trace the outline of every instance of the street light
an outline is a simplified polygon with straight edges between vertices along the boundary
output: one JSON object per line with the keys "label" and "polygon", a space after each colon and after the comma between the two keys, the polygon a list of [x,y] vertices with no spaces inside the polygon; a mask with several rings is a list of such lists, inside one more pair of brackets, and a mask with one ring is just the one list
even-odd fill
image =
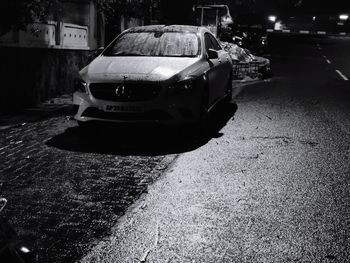
{"label": "street light", "polygon": [[349,15],[347,14],[341,14],[340,16],[339,14],[339,19],[342,21],[346,21],[349,17]]}
{"label": "street light", "polygon": [[275,23],[277,19],[278,18],[274,15],[270,15],[269,17],[268,15],[268,20],[271,22]]}

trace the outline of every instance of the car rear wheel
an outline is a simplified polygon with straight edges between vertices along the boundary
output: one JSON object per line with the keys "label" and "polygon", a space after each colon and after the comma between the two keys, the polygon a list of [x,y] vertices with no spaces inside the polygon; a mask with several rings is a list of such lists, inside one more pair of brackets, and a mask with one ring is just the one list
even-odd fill
{"label": "car rear wheel", "polygon": [[226,89],[226,96],[224,100],[226,103],[230,103],[231,102],[233,97],[232,86],[232,77],[230,77],[227,84]]}

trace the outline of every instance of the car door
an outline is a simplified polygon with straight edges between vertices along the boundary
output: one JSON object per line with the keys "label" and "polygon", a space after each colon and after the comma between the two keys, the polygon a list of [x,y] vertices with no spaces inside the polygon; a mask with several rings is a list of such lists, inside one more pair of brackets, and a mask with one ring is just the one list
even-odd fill
{"label": "car door", "polygon": [[224,50],[223,50],[218,42],[213,35],[209,35],[209,37],[212,42],[214,49],[217,51],[218,55],[219,62],[218,69],[218,73],[217,73],[219,77],[217,85],[218,93],[218,97],[222,97],[226,95],[227,91],[227,84],[230,79],[230,75],[232,70],[232,66],[230,62],[230,58],[228,53]]}
{"label": "car door", "polygon": [[[208,83],[209,95],[209,103],[210,105],[214,103],[218,98],[219,100],[220,92],[219,83],[221,82],[220,79],[220,63],[219,57],[217,58],[209,59],[209,56],[208,58],[208,65],[209,67],[206,73]],[[204,42],[206,54],[209,54],[209,49],[213,49],[215,50],[214,46],[210,38],[210,34],[205,32],[204,37]]]}

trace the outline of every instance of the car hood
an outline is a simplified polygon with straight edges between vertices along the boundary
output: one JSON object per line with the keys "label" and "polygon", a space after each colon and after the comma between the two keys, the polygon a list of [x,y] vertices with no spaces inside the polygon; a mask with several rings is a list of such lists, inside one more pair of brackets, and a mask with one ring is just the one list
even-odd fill
{"label": "car hood", "polygon": [[116,81],[120,80],[137,81],[164,81],[169,79],[198,61],[198,57],[194,58],[180,57],[107,57],[101,56],[97,58],[80,72],[83,77],[90,81],[106,81],[111,80]]}

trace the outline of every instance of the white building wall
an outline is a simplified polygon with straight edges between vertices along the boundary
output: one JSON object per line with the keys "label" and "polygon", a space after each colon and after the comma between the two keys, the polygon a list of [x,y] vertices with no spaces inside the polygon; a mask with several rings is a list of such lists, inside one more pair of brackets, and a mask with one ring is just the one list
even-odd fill
{"label": "white building wall", "polygon": [[[26,31],[12,31],[0,37],[0,46],[25,47],[62,49],[85,50],[91,49],[93,50],[98,48],[101,43],[104,44],[104,32],[97,32],[97,30],[104,31],[103,18],[102,21],[102,25],[97,23],[98,16],[96,8],[92,1],[89,3],[85,3],[90,7],[83,9],[86,14],[78,14],[83,18],[84,24],[69,23],[67,19],[68,15],[65,16],[64,22],[60,21],[49,21],[46,23],[35,23],[28,26]],[[68,4],[66,12],[69,11]]]}

